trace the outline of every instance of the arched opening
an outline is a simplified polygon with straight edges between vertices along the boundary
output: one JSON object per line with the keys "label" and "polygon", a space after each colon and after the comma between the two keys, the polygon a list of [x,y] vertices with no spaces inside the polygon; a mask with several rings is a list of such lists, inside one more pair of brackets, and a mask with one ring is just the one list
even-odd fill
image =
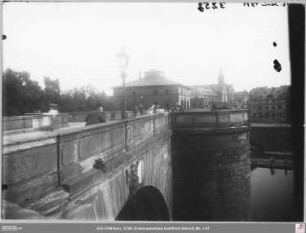
{"label": "arched opening", "polygon": [[127,202],[115,220],[128,221],[169,221],[169,215],[166,203],[160,191],[156,188],[152,186],[145,186],[137,191]]}

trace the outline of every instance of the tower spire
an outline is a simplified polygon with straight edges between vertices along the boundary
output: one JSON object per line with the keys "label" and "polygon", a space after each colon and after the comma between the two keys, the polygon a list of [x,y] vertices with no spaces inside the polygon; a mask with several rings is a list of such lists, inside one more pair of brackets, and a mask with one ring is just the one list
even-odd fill
{"label": "tower spire", "polygon": [[220,72],[218,78],[218,85],[224,85],[225,84],[223,72],[221,67],[220,69]]}

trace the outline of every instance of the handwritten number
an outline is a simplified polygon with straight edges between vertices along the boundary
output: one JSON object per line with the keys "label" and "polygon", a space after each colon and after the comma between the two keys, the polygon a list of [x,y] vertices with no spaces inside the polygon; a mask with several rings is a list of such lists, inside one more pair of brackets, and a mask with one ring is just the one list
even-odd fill
{"label": "handwritten number", "polygon": [[204,11],[204,7],[203,9],[202,4],[200,1],[198,4],[198,10],[202,12]]}
{"label": "handwritten number", "polygon": [[218,3],[214,2],[209,3],[211,2],[198,2],[198,7],[197,9],[202,12],[204,12],[205,8],[206,10],[213,9],[225,9],[225,4],[227,3],[222,2]]}

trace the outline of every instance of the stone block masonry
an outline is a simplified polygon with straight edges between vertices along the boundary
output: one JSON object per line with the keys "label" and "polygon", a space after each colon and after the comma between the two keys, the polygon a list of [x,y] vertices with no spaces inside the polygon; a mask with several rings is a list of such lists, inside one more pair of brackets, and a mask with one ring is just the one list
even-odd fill
{"label": "stone block masonry", "polygon": [[[247,221],[250,204],[250,166],[249,153],[250,149],[249,140],[249,130],[246,124],[240,124],[239,119],[241,119],[245,122],[245,115],[241,116],[236,112],[235,117],[225,116],[232,113],[230,111],[222,113],[222,122],[218,120],[219,114],[210,113],[209,121],[221,123],[216,125],[217,129],[212,130],[210,126],[201,124],[200,126],[194,125],[190,128],[187,124],[181,125],[177,129],[175,122],[172,126],[173,130],[172,143],[172,153],[174,185],[173,199],[174,211],[174,219],[180,221],[192,220],[197,221]],[[188,115],[188,113],[180,114],[180,119],[184,119],[184,114]],[[234,121],[225,122],[225,119]],[[216,120],[212,121],[214,115]],[[203,118],[201,122],[206,122]],[[206,127],[210,127],[208,131]]]}
{"label": "stone block masonry", "polygon": [[[114,220],[127,201],[130,195],[130,190],[126,171],[136,162],[142,161],[143,167],[143,179],[142,186],[153,185],[164,195],[170,213],[172,206],[172,177],[170,144],[171,132],[168,121],[168,116],[163,114],[157,114],[119,122],[110,122],[77,129],[69,129],[64,132],[52,133],[43,137],[14,142],[8,142],[4,144],[2,187],[2,197],[11,202],[36,211],[42,215],[53,218],[92,220]],[[105,172],[94,167],[96,159],[101,159],[106,168]]]}
{"label": "stone block masonry", "polygon": [[151,186],[160,192],[170,215],[170,219],[184,221],[240,221],[247,220],[250,195],[249,136],[249,129],[247,125],[247,116],[245,111],[222,111],[218,112],[184,112],[174,113],[169,116],[165,114],[150,115],[118,122],[110,122],[77,129],[70,129],[64,132],[54,133],[40,138],[36,138],[15,142],[4,142],[3,151],[2,197],[7,200],[33,210],[49,218],[113,221],[137,190]]}

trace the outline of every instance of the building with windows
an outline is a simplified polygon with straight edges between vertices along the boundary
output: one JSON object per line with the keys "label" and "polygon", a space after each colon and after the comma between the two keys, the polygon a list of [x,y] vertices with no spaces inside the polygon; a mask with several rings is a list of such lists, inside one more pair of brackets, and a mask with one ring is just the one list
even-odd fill
{"label": "building with windows", "polygon": [[249,93],[249,99],[248,103],[249,117],[250,122],[279,122],[281,123],[290,121],[290,86],[281,86],[279,87],[274,87],[270,88],[264,87],[260,87],[252,89]]}
{"label": "building with windows", "polygon": [[[190,108],[190,88],[181,84],[168,79],[165,77],[164,72],[156,70],[152,70],[145,73],[144,77],[139,77],[139,79],[126,83],[125,93],[127,110],[132,110],[136,108],[142,108],[147,109],[154,104],[154,105],[158,105],[162,108],[167,109],[180,105],[186,110]],[[122,86],[118,86],[113,88],[114,92],[114,101],[118,109],[121,109],[122,105],[123,97],[123,91]]]}
{"label": "building with windows", "polygon": [[191,86],[191,104],[192,108],[202,109],[206,109],[208,110],[212,108],[214,106],[232,106],[234,103],[235,98],[235,94],[234,87],[230,84],[226,84],[224,78],[222,71],[220,71],[220,73],[218,77],[218,84],[204,85],[197,85]]}
{"label": "building with windows", "polygon": [[248,101],[249,97],[248,96],[248,92],[246,91],[239,91],[241,92],[236,92],[235,95],[235,105],[234,103],[235,108],[240,109],[247,109]]}

